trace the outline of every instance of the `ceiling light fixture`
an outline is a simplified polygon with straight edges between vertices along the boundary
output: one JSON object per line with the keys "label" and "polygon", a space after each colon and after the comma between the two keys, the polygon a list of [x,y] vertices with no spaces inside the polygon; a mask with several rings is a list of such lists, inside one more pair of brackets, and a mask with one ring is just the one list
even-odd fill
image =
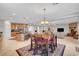
{"label": "ceiling light fixture", "polygon": [[46,19],[45,14],[46,8],[43,9],[44,13],[44,18],[41,22],[41,24],[48,24],[48,20]]}

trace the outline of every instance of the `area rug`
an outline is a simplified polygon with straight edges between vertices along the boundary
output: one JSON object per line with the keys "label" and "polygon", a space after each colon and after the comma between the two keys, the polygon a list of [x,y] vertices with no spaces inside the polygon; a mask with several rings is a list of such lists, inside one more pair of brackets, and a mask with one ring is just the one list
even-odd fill
{"label": "area rug", "polygon": [[[27,51],[30,49],[30,45],[23,47],[16,50],[16,52],[17,52],[19,56],[42,56],[40,55],[33,55],[33,51]],[[49,52],[48,51],[48,56],[63,56],[65,48],[65,45],[59,44],[57,44],[57,47],[53,53]]]}

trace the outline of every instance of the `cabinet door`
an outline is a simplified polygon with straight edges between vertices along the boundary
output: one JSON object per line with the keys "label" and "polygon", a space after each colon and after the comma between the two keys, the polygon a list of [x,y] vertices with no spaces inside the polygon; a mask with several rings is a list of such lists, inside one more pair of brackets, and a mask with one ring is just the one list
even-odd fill
{"label": "cabinet door", "polygon": [[11,29],[16,29],[16,24],[11,24]]}

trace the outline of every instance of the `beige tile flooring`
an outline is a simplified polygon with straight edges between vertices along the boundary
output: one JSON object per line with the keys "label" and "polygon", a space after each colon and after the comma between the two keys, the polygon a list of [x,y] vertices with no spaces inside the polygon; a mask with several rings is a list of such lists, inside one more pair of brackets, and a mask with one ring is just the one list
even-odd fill
{"label": "beige tile flooring", "polygon": [[75,47],[79,47],[79,41],[78,43],[79,40],[74,39],[69,37],[65,37],[64,39],[58,39],[58,43],[66,45],[65,51],[64,52],[64,56],[78,56],[79,54],[79,52],[76,52],[76,51]]}
{"label": "beige tile flooring", "polygon": [[0,43],[0,55],[3,56],[18,56],[17,52],[16,54],[16,49],[26,46],[30,44],[30,40],[25,41],[21,41],[11,40],[2,40]]}
{"label": "beige tile flooring", "polygon": [[[16,49],[26,46],[30,44],[30,39],[25,41],[20,41],[12,40],[8,40],[4,39],[6,40],[1,40],[0,43],[0,56],[18,56],[17,52],[16,54]],[[76,52],[75,47],[78,46],[79,46],[78,42],[79,40],[76,40],[69,37],[65,37],[64,39],[58,39],[58,43],[66,45],[65,51],[64,52],[64,56],[78,56],[79,54],[79,52]]]}

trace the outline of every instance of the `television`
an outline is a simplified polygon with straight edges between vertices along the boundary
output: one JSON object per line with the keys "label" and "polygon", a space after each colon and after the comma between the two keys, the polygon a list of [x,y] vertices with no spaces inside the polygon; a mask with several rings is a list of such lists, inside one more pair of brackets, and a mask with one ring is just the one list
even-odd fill
{"label": "television", "polygon": [[57,32],[64,32],[64,28],[57,28]]}

